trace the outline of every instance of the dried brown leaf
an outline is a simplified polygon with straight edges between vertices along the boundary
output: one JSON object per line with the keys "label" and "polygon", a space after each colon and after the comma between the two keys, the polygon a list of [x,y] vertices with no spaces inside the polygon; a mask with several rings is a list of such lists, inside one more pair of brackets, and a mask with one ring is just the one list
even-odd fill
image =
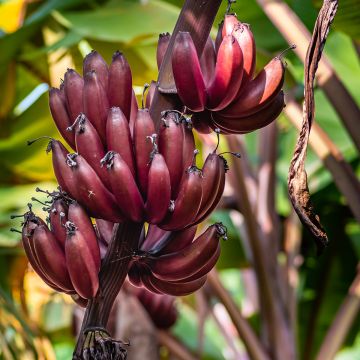
{"label": "dried brown leaf", "polygon": [[314,207],[311,201],[309,192],[305,167],[306,154],[309,136],[315,113],[314,86],[314,80],[316,72],[323,50],[329,30],[331,24],[335,16],[338,5],[338,0],[324,0],[323,5],[319,12],[313,32],[312,38],[307,51],[305,66],[305,83],[303,111],[303,120],[302,127],[290,166],[288,181],[288,189],[291,201],[295,210],[303,224],[308,228],[315,238],[319,253],[328,245],[328,238],[326,233],[320,222],[319,216],[315,212]]}

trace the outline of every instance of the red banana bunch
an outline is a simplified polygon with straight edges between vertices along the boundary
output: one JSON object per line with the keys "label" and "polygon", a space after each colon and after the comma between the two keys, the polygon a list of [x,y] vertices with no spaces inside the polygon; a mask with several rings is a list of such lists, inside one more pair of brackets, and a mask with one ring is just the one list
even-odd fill
{"label": "red banana bunch", "polygon": [[203,234],[195,238],[196,230],[196,225],[180,231],[166,231],[154,225],[150,225],[145,238],[140,245],[138,253],[134,258],[128,274],[130,282],[137,287],[144,287],[154,293],[181,296],[187,295],[197,290],[204,285],[208,273],[215,265],[220,255],[220,245],[219,240],[222,236],[226,240],[226,230],[220,222],[207,228]]}
{"label": "red banana bunch", "polygon": [[[51,139],[49,147],[53,155],[53,164],[55,175],[61,188],[84,207],[90,216],[114,223],[130,220],[136,222],[147,222],[168,230],[178,230],[199,222],[209,215],[220,199],[224,186],[225,169],[223,159],[217,154],[209,155],[214,161],[206,161],[202,170],[193,165],[195,144],[190,121],[176,111],[166,111],[163,115],[162,124],[157,132],[147,108],[131,110],[132,97],[125,97],[124,92],[128,91],[132,94],[130,68],[121,53],[115,53],[109,69],[99,53],[92,52],[84,60],[84,80],[74,71],[68,70],[64,78],[64,82],[60,90],[50,90],[50,107],[60,133],[66,134],[70,147],[75,145],[76,153],[68,153],[65,147],[59,141]],[[128,117],[132,112],[136,112],[132,130]],[[150,105],[154,84],[146,98]],[[118,86],[113,85],[112,76],[116,79]],[[63,90],[62,102],[54,100],[59,100]],[[73,138],[69,138],[69,133],[74,134]]]}
{"label": "red banana bunch", "polygon": [[[226,15],[224,21],[220,26],[215,45],[216,53],[209,48],[214,46],[210,39],[199,60],[193,41],[189,33],[185,32],[179,32],[176,37],[172,57],[172,68],[178,95],[185,106],[194,113],[192,118],[194,127],[200,132],[207,133],[219,128],[223,134],[241,133],[247,133],[268,125],[278,117],[285,105],[284,96],[281,90],[284,80],[285,67],[280,55],[274,58],[254,77],[256,58],[256,50],[254,38],[249,26],[238,21],[235,15]],[[205,65],[203,57],[206,53],[208,60]],[[159,42],[159,48],[164,40],[163,36]],[[217,61],[213,61],[212,51]],[[158,56],[163,52],[158,51]]]}
{"label": "red banana bunch", "polygon": [[99,287],[98,273],[100,269],[100,252],[97,235],[91,220],[83,208],[62,192],[46,192],[51,198],[44,209],[49,215],[47,219],[49,226],[32,212],[30,204],[28,212],[24,214],[24,221],[22,225],[22,241],[25,252],[33,269],[44,281],[48,285],[57,291],[64,292],[71,295],[79,301],[85,301],[92,298],[97,294]]}

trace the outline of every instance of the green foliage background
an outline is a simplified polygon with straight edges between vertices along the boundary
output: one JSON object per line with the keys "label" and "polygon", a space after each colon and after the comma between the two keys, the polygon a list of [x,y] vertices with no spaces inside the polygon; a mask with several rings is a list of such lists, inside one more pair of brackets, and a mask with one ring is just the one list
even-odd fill
{"label": "green foliage background", "polygon": [[[10,221],[10,214],[21,214],[35,192],[35,187],[52,188],[56,186],[51,166],[51,156],[45,154],[45,142],[39,142],[28,148],[25,141],[44,135],[59,137],[51,119],[47,102],[48,86],[58,86],[66,65],[72,63],[80,72],[82,57],[94,47],[109,63],[114,50],[121,49],[131,65],[136,93],[141,94],[143,84],[157,78],[155,55],[158,33],[172,31],[183,1],[175,0],[112,0],[108,1],[56,0],[29,2],[23,22],[18,20],[25,1],[0,1],[0,315],[0,358],[30,359],[42,355],[46,358],[69,359],[74,341],[71,332],[71,304],[62,297],[47,292],[45,301],[38,307],[31,287],[26,289],[25,298],[30,309],[27,313],[21,303],[26,262],[19,240],[19,234],[10,232],[9,227],[19,227],[19,222]],[[319,345],[355,274],[356,265],[360,257],[360,230],[334,184],[330,175],[310,149],[307,164],[311,188],[316,206],[329,233],[332,244],[324,256],[316,258],[311,240],[305,232],[302,253],[304,257],[298,294],[300,306],[298,327],[299,349],[307,348],[312,354]],[[325,49],[339,76],[356,101],[360,104],[359,30],[359,8],[356,0],[343,0]],[[240,20],[250,24],[255,36],[258,49],[258,69],[288,45],[254,0],[240,1],[232,7]],[[239,268],[244,269],[248,266],[243,249],[239,230],[232,221],[228,211],[215,212],[213,218],[225,222],[230,230],[230,241],[224,244],[219,266],[225,284],[241,304],[245,298]],[[359,156],[337,115],[321,90],[316,90],[316,119],[359,174]],[[281,134],[279,141],[277,204],[279,215],[288,216],[290,209],[286,188],[287,170],[298,133],[283,115],[278,121]],[[196,348],[197,325],[195,311],[189,301],[181,303],[181,318],[173,330],[190,348]],[[223,340],[213,322],[208,319],[205,330],[206,338],[204,359],[223,359]],[[295,91],[300,101],[303,91],[303,65],[291,52],[287,57],[288,68],[285,87]],[[320,1],[301,0],[287,0],[310,31],[316,18]],[[360,334],[357,322],[337,360],[360,359]],[[245,136],[252,164],[257,165],[257,134]],[[225,1],[214,24],[222,19],[226,5]]]}

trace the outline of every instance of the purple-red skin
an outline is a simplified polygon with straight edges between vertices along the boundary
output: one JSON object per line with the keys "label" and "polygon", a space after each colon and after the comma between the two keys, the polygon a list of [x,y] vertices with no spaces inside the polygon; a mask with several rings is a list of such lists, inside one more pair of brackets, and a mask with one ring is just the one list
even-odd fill
{"label": "purple-red skin", "polygon": [[223,109],[233,101],[237,95],[242,81],[243,71],[243,55],[239,45],[233,36],[229,35],[224,37],[217,54],[216,66],[213,79],[206,91],[208,96],[207,104],[207,108],[216,111]]}
{"label": "purple-red skin", "polygon": [[56,126],[58,130],[61,135],[71,147],[75,150],[75,137],[74,133],[67,131],[67,127],[71,126],[71,120],[66,107],[66,103],[63,95],[60,90],[55,88],[51,88],[49,92],[49,102],[50,110]]}
{"label": "purple-red skin", "polygon": [[84,75],[84,89],[83,96],[84,112],[85,114],[97,131],[104,145],[106,144],[106,123],[109,104],[106,92],[96,72],[94,71],[90,71]]}
{"label": "purple-red skin", "polygon": [[99,288],[98,269],[96,268],[92,254],[87,243],[87,239],[78,230],[74,230],[70,233],[68,233],[65,245],[66,263],[72,283],[77,293],[84,299],[90,299],[95,297]]}
{"label": "purple-red skin", "polygon": [[197,226],[195,225],[179,231],[173,232],[172,233],[169,240],[166,243],[161,249],[159,253],[159,254],[163,255],[182,250],[183,249],[190,244],[191,244],[195,237],[196,232],[197,230]]}
{"label": "purple-red skin", "polygon": [[160,223],[164,218],[167,213],[170,204],[171,194],[171,185],[170,174],[163,156],[159,153],[154,155],[153,159],[152,159],[148,175],[148,181],[147,200],[145,206],[146,214],[146,218],[149,223],[154,224]]}
{"label": "purple-red skin", "polygon": [[138,183],[141,191],[143,195],[147,195],[148,179],[148,174],[150,166],[150,155],[153,149],[152,142],[147,137],[152,135],[155,133],[155,129],[153,121],[150,116],[148,109],[139,109],[135,122],[133,140],[134,138],[134,145],[136,166],[138,179]]}
{"label": "purple-red skin", "polygon": [[64,76],[64,86],[63,86],[67,107],[70,118],[70,122],[73,123],[79,114],[84,111],[83,104],[83,100],[84,80],[76,71],[72,69],[68,69]]}
{"label": "purple-red skin", "polygon": [[[54,235],[60,246],[64,248],[66,237],[66,233],[65,224],[67,220],[68,207],[65,202],[61,199],[55,200],[50,209],[49,215],[51,231]],[[61,216],[62,213],[65,216]]]}
{"label": "purple-red skin", "polygon": [[206,87],[208,87],[210,84],[213,78],[215,70],[216,58],[216,54],[215,50],[214,43],[210,36],[209,36],[205,45],[204,49],[200,58],[200,65]]}
{"label": "purple-red skin", "polygon": [[69,205],[68,216],[69,221],[73,222],[78,230],[86,240],[86,243],[93,258],[95,267],[99,272],[101,259],[100,258],[100,251],[97,237],[91,220],[85,211],[78,203],[75,202]]}
{"label": "purple-red skin", "polygon": [[118,205],[122,212],[126,217],[135,222],[141,222],[144,216],[144,205],[142,197],[135,180],[127,164],[118,153],[114,153],[111,166],[108,166],[108,172],[112,190]]}
{"label": "purple-red skin", "polygon": [[136,176],[135,171],[135,163],[134,158],[133,147],[129,125],[128,121],[123,113],[119,107],[112,107],[109,111],[107,121],[106,133],[107,145],[107,150],[112,151],[119,153],[124,161],[126,162],[131,172],[134,177]]}
{"label": "purple-red skin", "polygon": [[95,171],[101,180],[108,189],[110,189],[110,185],[107,172],[105,168],[101,166],[100,161],[105,155],[104,146],[100,137],[96,129],[86,117],[83,113],[83,118],[76,124],[75,129],[75,137],[77,153],[83,156],[88,163]]}
{"label": "purple-red skin", "polygon": [[95,71],[101,83],[105,90],[106,92],[108,89],[108,84],[109,72],[107,64],[103,58],[97,51],[93,50],[88,54],[87,54],[83,61],[83,75],[84,75],[91,71]]}
{"label": "purple-red skin", "polygon": [[183,160],[183,153],[184,135],[182,125],[178,123],[178,114],[169,111],[159,129],[158,143],[159,151],[163,156],[169,171],[171,184],[171,195],[173,200],[178,192],[179,185],[182,178],[183,174],[186,169],[182,168]]}
{"label": "purple-red skin", "polygon": [[109,244],[110,243],[113,231],[114,224],[115,223],[100,219],[95,219],[97,229],[100,236],[103,241],[107,244]]}
{"label": "purple-red skin", "polygon": [[159,71],[163,60],[170,41],[171,36],[170,33],[166,32],[168,33],[163,33],[159,35],[159,39],[158,40],[156,56],[158,69]]}
{"label": "purple-red skin", "polygon": [[176,36],[172,56],[172,66],[174,78],[178,94],[184,105],[191,110],[195,112],[203,111],[206,103],[206,97],[205,84],[204,80],[195,46],[189,32],[179,32]]}
{"label": "purple-red skin", "polygon": [[108,93],[109,103],[111,107],[115,106],[120,108],[129,122],[130,119],[131,106],[132,98],[132,76],[130,67],[126,59],[121,52],[118,51],[114,53],[109,69],[109,74]]}

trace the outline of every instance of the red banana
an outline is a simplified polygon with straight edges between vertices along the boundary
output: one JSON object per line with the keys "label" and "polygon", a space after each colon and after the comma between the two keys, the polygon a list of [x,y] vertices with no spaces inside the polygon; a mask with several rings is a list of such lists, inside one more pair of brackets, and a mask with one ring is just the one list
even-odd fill
{"label": "red banana", "polygon": [[211,83],[207,89],[206,89],[208,97],[206,108],[216,111],[223,109],[233,101],[239,90],[242,81],[243,71],[243,54],[238,43],[232,35],[224,37],[217,54],[216,66],[214,76]]}
{"label": "red banana", "polygon": [[142,285],[141,273],[142,269],[137,263],[133,263],[130,267],[128,273],[128,277],[131,284],[136,287],[141,287]]}
{"label": "red banana", "polygon": [[200,58],[200,65],[202,72],[204,80],[206,86],[208,86],[213,78],[215,70],[216,59],[216,55],[214,45],[214,43],[210,36],[209,36],[206,43],[203,51]]}
{"label": "red banana", "polygon": [[207,229],[204,233],[197,238],[192,243],[181,250],[172,253],[145,259],[152,273],[160,280],[176,282],[188,278],[196,273],[206,265],[216,251],[218,246],[220,237],[224,234],[224,227],[220,224],[214,224]]}
{"label": "red banana", "polygon": [[111,152],[110,150],[102,160],[102,164],[106,164],[108,171],[112,192],[117,200],[117,204],[125,216],[135,222],[139,222],[143,219],[144,213],[144,205],[143,200],[134,178],[127,164],[118,153]]}
{"label": "red banana", "polygon": [[166,230],[177,230],[183,228],[194,220],[199,209],[202,197],[201,172],[194,166],[193,166],[187,170],[183,177],[179,187],[179,192],[174,204],[174,210],[166,217],[164,222],[158,226]]}
{"label": "red banana", "polygon": [[222,30],[222,37],[225,37],[227,35],[233,35],[236,39],[242,51],[243,55],[243,63],[244,71],[243,75],[242,86],[243,86],[252,79],[255,71],[256,61],[256,49],[254,37],[252,33],[248,24],[244,24],[237,20],[236,15],[230,14],[225,16],[224,26]]}
{"label": "red banana", "polygon": [[[217,34],[215,41],[215,51],[217,55],[218,50],[220,47],[223,37],[223,34],[224,22],[223,19],[219,24],[219,26]],[[229,33],[228,35],[230,35]]]}
{"label": "red banana", "polygon": [[33,236],[34,248],[40,267],[50,280],[57,286],[66,291],[73,290],[73,286],[70,279],[66,264],[65,256],[63,250],[58,243],[54,236],[45,225],[40,225],[35,228]]}
{"label": "red banana", "polygon": [[160,70],[161,64],[163,60],[165,54],[170,41],[171,36],[170,33],[166,32],[168,33],[163,33],[159,35],[159,37],[157,47],[157,51],[156,56],[158,69]]}
{"label": "red banana", "polygon": [[170,205],[171,193],[171,180],[169,170],[163,156],[157,152],[151,161],[151,163],[148,175],[148,181],[147,198],[145,206],[147,221],[152,224],[160,223],[164,219]]}
{"label": "red banana", "polygon": [[120,108],[129,122],[130,118],[130,115],[132,99],[132,76],[130,67],[125,57],[121,52],[118,51],[113,54],[112,62],[109,68],[109,79],[108,92],[109,102],[111,107],[115,106]]}
{"label": "red banana", "polygon": [[106,144],[106,124],[107,116],[109,105],[106,92],[96,72],[94,71],[90,71],[84,75],[84,90],[83,95],[84,111],[87,117],[90,121],[97,131],[104,145]]}
{"label": "red banana", "polygon": [[65,246],[66,263],[72,283],[77,293],[84,299],[91,299],[95,296],[99,288],[98,270],[95,265],[93,257],[88,245],[85,237],[71,222],[67,222],[67,236]]}
{"label": "red banana", "polygon": [[60,246],[63,248],[65,243],[66,237],[66,233],[65,224],[67,220],[68,207],[65,202],[61,199],[56,199],[52,205],[49,212],[49,217],[50,221],[51,231],[54,235]]}
{"label": "red banana", "polygon": [[101,180],[108,189],[110,189],[110,185],[107,172],[100,164],[101,159],[105,156],[104,146],[100,137],[98,133],[95,128],[84,114],[80,114],[75,125],[75,136],[77,153],[83,156],[88,163],[95,171]]}
{"label": "red banana", "polygon": [[108,115],[106,129],[107,149],[116,152],[120,154],[122,158],[127,164],[133,176],[135,176],[135,167],[133,151],[133,147],[129,125],[128,121],[123,113],[119,107],[113,107],[109,110]]}
{"label": "red banana", "polygon": [[88,247],[94,261],[95,267],[99,272],[101,259],[100,258],[100,253],[98,241],[93,225],[91,220],[85,211],[77,202],[74,202],[69,205],[68,216],[68,220],[73,223],[74,223],[77,229],[86,240],[86,243]]}
{"label": "red banana", "polygon": [[61,142],[51,138],[48,147],[52,152],[52,160],[55,176],[62,190],[69,194],[73,198],[77,198],[78,194],[78,186],[77,181],[73,172],[67,164],[67,158],[68,152]]}
{"label": "red banana", "polygon": [[148,138],[155,133],[155,129],[153,121],[150,116],[148,109],[139,109],[136,118],[134,126],[134,148],[136,161],[136,165],[138,180],[142,194],[145,195],[147,194],[148,181],[148,174],[150,166],[150,155],[153,149],[152,143]]}
{"label": "red banana", "polygon": [[76,200],[90,212],[91,216],[102,219],[114,222],[119,222],[123,221],[124,217],[117,205],[114,196],[106,188],[96,173],[81,155],[73,154],[68,155],[67,164],[72,171],[76,180],[77,188],[77,195]]}
{"label": "red banana", "polygon": [[66,130],[70,126],[72,121],[71,121],[68,113],[66,107],[66,103],[64,99],[63,95],[60,90],[55,88],[51,88],[49,92],[49,102],[50,110],[56,126],[58,130],[62,136],[71,147],[75,150],[75,138],[74,134]]}
{"label": "red banana", "polygon": [[280,57],[276,57],[269,62],[259,74],[242,89],[239,97],[230,105],[218,113],[222,116],[237,118],[253,114],[264,108],[278,95],[281,90],[284,80],[285,67]]}
{"label": "red banana", "polygon": [[182,167],[183,161],[183,144],[184,140],[183,138],[184,134],[180,122],[178,113],[169,111],[165,116],[159,130],[159,139],[158,137],[159,151],[163,156],[169,171],[171,184],[171,194],[173,199],[177,194],[179,185],[185,169]]}
{"label": "red banana", "polygon": [[195,112],[203,111],[206,103],[206,93],[204,80],[195,46],[189,32],[179,32],[176,36],[172,56],[172,66],[174,78],[178,94],[180,98],[186,107]]}
{"label": "red banana", "polygon": [[68,69],[64,76],[64,87],[63,87],[67,105],[68,112],[70,116],[70,122],[74,121],[80,113],[84,112],[83,104],[83,100],[84,80],[76,71],[72,69]]}
{"label": "red banana", "polygon": [[224,117],[219,113],[213,114],[213,121],[214,127],[217,127],[226,132],[233,133],[238,133],[242,134],[250,132],[266,126],[276,119],[280,114],[285,106],[284,99],[284,94],[281,90],[280,92],[266,107],[251,115],[236,118]]}
{"label": "red banana", "polygon": [[93,50],[88,54],[86,55],[83,61],[83,75],[87,74],[88,72],[95,71],[97,75],[100,82],[106,91],[107,91],[108,87],[108,81],[109,73],[107,64],[103,58],[97,51]]}

